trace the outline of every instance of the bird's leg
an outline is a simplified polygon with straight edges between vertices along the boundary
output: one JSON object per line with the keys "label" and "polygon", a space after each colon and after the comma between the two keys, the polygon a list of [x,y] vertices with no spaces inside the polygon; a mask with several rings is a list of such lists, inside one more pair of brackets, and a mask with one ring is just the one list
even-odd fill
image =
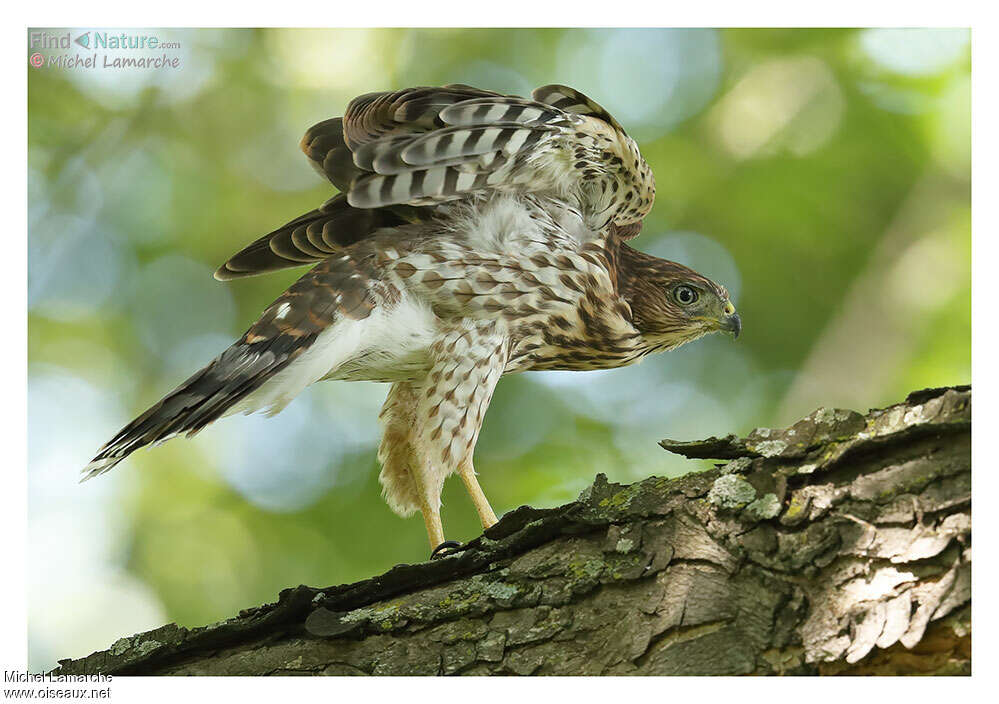
{"label": "bird's leg", "polygon": [[397,382],[391,387],[379,417],[385,428],[377,456],[382,464],[379,480],[383,487],[383,494],[392,509],[401,516],[408,516],[417,508],[423,516],[428,538],[432,550],[443,543],[444,539],[439,507],[440,484],[444,479],[435,476],[427,456],[416,448],[414,430],[417,425],[415,415],[419,402],[417,390],[409,383]]}
{"label": "bird's leg", "polygon": [[429,487],[434,478],[413,471],[413,479],[416,486],[419,498],[420,509],[423,516],[431,551],[430,556],[431,560],[449,555],[451,550],[460,547],[460,543],[453,541],[445,541],[440,513],[440,503],[439,498],[441,489],[439,485],[434,490]]}
{"label": "bird's leg", "polygon": [[440,514],[438,510],[431,509],[429,505],[424,502],[421,507],[430,546],[432,551],[445,542]]}
{"label": "bird's leg", "polygon": [[434,495],[429,486],[429,478],[425,473],[416,470],[416,466],[428,466],[425,459],[422,463],[414,463],[411,467],[412,478],[414,482],[421,512],[423,516],[431,550],[435,550],[445,541],[440,513],[439,488]]}
{"label": "bird's leg", "polygon": [[484,524],[492,525],[496,519],[474,477],[471,460],[481,423],[497,382],[505,366],[507,351],[507,338],[495,321],[467,320],[445,331],[428,349],[428,357],[432,362],[414,416],[416,435],[413,446],[423,461],[411,466],[418,484],[420,505],[425,514],[431,543],[444,536],[439,532],[439,519],[431,509],[439,509],[441,490],[446,477],[455,472],[461,473]]}
{"label": "bird's leg", "polygon": [[488,529],[497,522],[497,518],[477,480],[471,457],[470,455],[460,464],[458,471],[472,500],[484,529]]}

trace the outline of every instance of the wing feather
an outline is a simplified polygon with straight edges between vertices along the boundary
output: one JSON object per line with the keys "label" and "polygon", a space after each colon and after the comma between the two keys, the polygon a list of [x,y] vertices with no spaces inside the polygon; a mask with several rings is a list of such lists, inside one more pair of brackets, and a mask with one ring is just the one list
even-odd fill
{"label": "wing feather", "polygon": [[595,118],[601,120],[622,133],[626,134],[622,126],[601,106],[580,92],[563,85],[553,84],[535,89],[532,94],[533,99],[540,103],[549,105],[563,111]]}
{"label": "wing feather", "polygon": [[352,180],[363,173],[363,168],[355,165],[353,152],[347,147],[344,137],[343,118],[338,117],[320,122],[310,128],[302,138],[300,146],[316,170],[342,192],[346,192],[349,188]]}
{"label": "wing feather", "polygon": [[478,194],[494,192],[529,193],[562,201],[578,209],[591,229],[602,232],[612,222],[619,237],[634,233],[651,207],[654,194],[654,179],[636,146],[609,112],[578,91],[558,84],[539,88],[527,99],[455,84],[441,87],[423,87],[361,95],[350,102],[343,117],[325,120],[308,129],[300,145],[312,164],[341,193],[321,207],[260,238],[234,256],[216,272],[216,278],[229,279],[314,262],[383,228],[438,218],[440,204]]}
{"label": "wing feather", "polygon": [[650,209],[654,187],[650,171],[630,138],[607,111],[581,93],[565,86],[552,85],[539,88],[530,99],[485,92],[461,86],[414,89],[362,96],[348,105],[343,123],[345,142],[354,152],[354,165],[366,172],[354,178],[348,191],[348,202],[355,207],[374,208],[397,204],[432,205],[486,191],[529,192],[573,202],[597,230],[613,220],[622,225],[640,221]]}
{"label": "wing feather", "polygon": [[345,195],[341,194],[331,199],[320,208],[297,218],[255,241],[231,257],[215,272],[215,279],[230,280],[320,261],[381,229],[418,221],[423,216],[414,208],[398,207],[374,210],[350,207]]}

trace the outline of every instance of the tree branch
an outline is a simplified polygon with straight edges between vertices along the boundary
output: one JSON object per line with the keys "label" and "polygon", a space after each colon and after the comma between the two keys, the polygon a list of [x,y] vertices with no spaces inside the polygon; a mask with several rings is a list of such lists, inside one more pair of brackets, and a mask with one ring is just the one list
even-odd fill
{"label": "tree branch", "polygon": [[518,508],[454,556],[430,563],[398,566],[384,574],[358,583],[320,589],[302,586],[282,591],[277,602],[249,609],[219,624],[192,629],[169,625],[116,642],[109,650],[62,662],[56,673],[179,674],[817,674],[970,674],[970,457],[971,387],[914,392],[904,403],[867,414],[821,409],[786,430],[757,429],[747,437],[659,443],[666,449],[689,457],[729,460],[714,469],[669,480],[653,477],[629,486],[610,484],[602,474],[575,502],[553,509]]}

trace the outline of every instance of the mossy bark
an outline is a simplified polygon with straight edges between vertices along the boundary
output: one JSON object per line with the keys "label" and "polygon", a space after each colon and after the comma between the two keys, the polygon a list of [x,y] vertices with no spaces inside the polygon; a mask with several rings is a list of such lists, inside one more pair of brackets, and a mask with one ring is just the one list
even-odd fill
{"label": "mossy bark", "polygon": [[301,586],[283,591],[277,602],[250,609],[220,624],[189,630],[172,624],[116,642],[109,650],[61,663],[58,673],[249,675],[282,674],[563,674],[970,674],[971,481],[970,468],[971,391],[968,387],[919,391],[900,404],[864,415],[850,411],[822,409],[789,428],[693,443],[661,442],[665,449],[691,457],[728,460],[711,470],[670,480],[654,477],[629,486],[609,484],[602,474],[576,502],[550,510],[519,508],[455,555],[430,563],[398,566],[383,575],[354,584],[320,589]]}

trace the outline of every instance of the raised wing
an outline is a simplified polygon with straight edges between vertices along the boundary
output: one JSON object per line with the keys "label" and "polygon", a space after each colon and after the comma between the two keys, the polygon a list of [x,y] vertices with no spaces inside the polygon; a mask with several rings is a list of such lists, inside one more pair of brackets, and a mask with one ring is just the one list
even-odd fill
{"label": "raised wing", "polygon": [[365,94],[350,102],[343,117],[322,121],[308,130],[300,145],[315,169],[341,191],[341,195],[261,238],[232,257],[216,273],[216,279],[231,279],[318,261],[381,229],[437,217],[438,206],[461,199],[500,192],[525,193],[556,199],[577,208],[590,228],[600,232],[613,223],[615,236],[626,239],[637,235],[643,218],[651,208],[655,192],[653,176],[636,145],[607,111],[582,94],[566,86],[552,85],[537,89],[530,100],[460,85]]}
{"label": "raised wing", "polygon": [[352,180],[364,172],[353,164],[353,155],[344,142],[343,119],[338,117],[317,123],[307,131],[299,145],[315,169],[341,192],[316,209],[297,218],[258,239],[228,259],[214,274],[217,280],[232,280],[317,262],[328,257],[339,249],[365,238],[378,230],[433,217],[429,209],[418,209],[402,205],[376,209],[354,208],[348,204],[346,194]]}
{"label": "raised wing", "polygon": [[571,88],[554,85],[537,89],[532,99],[501,95],[461,86],[448,86],[438,89],[422,88],[361,96],[350,103],[343,120],[345,146],[353,153],[353,165],[363,172],[351,181],[347,199],[352,206],[370,208],[398,204],[420,205],[437,204],[479,193],[498,192],[530,193],[565,200],[580,210],[593,229],[603,229],[609,222],[627,226],[641,220],[652,206],[654,181],[634,142],[603,108]]}

